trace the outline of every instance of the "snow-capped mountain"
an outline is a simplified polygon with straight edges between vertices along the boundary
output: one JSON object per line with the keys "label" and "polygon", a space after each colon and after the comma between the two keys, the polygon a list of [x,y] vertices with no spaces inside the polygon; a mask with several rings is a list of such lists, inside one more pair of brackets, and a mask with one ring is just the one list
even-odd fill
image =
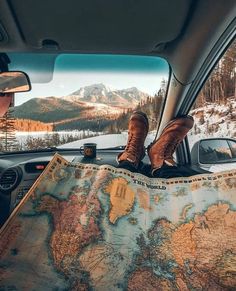
{"label": "snow-capped mountain", "polygon": [[103,103],[109,105],[128,108],[132,108],[138,105],[141,100],[145,100],[149,95],[139,90],[135,87],[120,90],[116,90],[103,84],[94,84],[92,85],[83,87],[69,95],[64,97],[65,100],[76,102],[80,101],[98,103]]}
{"label": "snow-capped mountain", "polygon": [[113,91],[112,88],[105,85],[101,83],[99,84],[95,84],[87,86],[82,87],[78,90],[72,93],[71,95],[76,96],[79,98],[84,99],[88,98],[91,96],[107,96],[108,93]]}

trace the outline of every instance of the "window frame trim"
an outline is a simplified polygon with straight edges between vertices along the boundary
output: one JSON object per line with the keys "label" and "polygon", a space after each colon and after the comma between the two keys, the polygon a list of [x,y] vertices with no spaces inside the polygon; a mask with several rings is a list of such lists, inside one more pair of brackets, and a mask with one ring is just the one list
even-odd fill
{"label": "window frame trim", "polygon": [[[233,41],[236,40],[236,18],[235,18],[226,29],[214,46],[211,51],[208,55],[200,69],[196,77],[189,87],[176,115],[184,115],[188,114],[192,107],[202,88],[217,64],[221,58],[225,53]],[[188,139],[188,134],[183,141],[176,150],[176,154],[177,160],[180,165],[191,165],[191,157]]]}

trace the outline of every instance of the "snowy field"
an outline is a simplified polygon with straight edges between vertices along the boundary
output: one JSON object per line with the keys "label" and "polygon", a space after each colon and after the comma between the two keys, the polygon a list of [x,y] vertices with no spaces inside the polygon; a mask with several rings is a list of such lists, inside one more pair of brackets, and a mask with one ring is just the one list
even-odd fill
{"label": "snowy field", "polygon": [[[97,144],[97,148],[104,148],[102,149],[126,145],[128,137],[128,133],[129,132],[125,131],[120,134],[112,134],[102,135],[95,137],[85,138],[85,139],[72,142],[65,145],[59,146],[59,148],[77,148],[81,147],[84,143],[95,143]],[[156,133],[157,132],[153,131],[148,133],[148,135],[145,142],[145,146],[147,146],[154,140]]]}
{"label": "snowy field", "polygon": [[195,142],[201,139],[208,138],[219,137],[232,138],[236,139],[236,100],[229,100],[231,101],[224,105],[208,104],[204,107],[193,110],[189,113],[193,116],[195,123],[193,128],[189,134],[189,144],[191,149]]}
{"label": "snowy field", "polygon": [[48,132],[44,131],[40,132],[16,132],[16,138],[20,145],[24,146],[28,139],[40,138],[41,139],[47,139],[51,137],[51,139],[53,135],[58,134],[61,140],[64,138],[65,139],[66,139],[70,136],[73,136],[71,137],[76,138],[81,139],[85,137],[85,138],[92,135],[97,135],[102,134],[101,132],[99,133],[88,130],[79,131],[75,130],[71,131],[66,131]]}
{"label": "snowy field", "polygon": [[[60,148],[79,148],[85,143],[89,142],[93,142],[97,143],[97,148],[107,148],[121,146],[126,145],[129,132],[125,131],[120,134],[107,134],[105,135],[101,132],[95,132],[88,130],[84,131],[69,131],[47,132],[17,132],[16,137],[20,145],[24,146],[28,139],[36,139],[38,138],[43,139],[47,139],[51,137],[56,134],[58,134],[61,140],[69,136],[73,136],[74,138],[78,138],[78,140],[71,142],[58,146]],[[153,131],[148,134],[145,144],[147,147],[154,139],[157,132]],[[90,137],[93,135],[97,135],[99,136]]]}

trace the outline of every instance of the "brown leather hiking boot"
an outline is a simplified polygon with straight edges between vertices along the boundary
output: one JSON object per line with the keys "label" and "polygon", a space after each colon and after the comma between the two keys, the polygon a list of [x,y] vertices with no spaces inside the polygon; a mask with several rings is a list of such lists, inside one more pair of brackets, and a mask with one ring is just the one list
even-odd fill
{"label": "brown leather hiking boot", "polygon": [[148,149],[148,153],[151,164],[152,174],[156,170],[160,168],[165,164],[170,166],[174,166],[175,164],[173,157],[173,153],[175,152],[176,147],[180,144],[187,134],[189,130],[193,127],[194,121],[191,116],[187,115],[188,116],[183,116],[175,119],[169,122],[162,132],[159,138],[151,144],[149,145]]}
{"label": "brown leather hiking boot", "polygon": [[132,163],[136,168],[138,168],[140,161],[144,158],[145,154],[145,149],[144,144],[148,131],[149,128],[148,119],[145,113],[136,111],[132,114],[129,121],[128,130],[128,140],[124,152],[118,155],[117,160],[119,164],[122,161],[128,161]]}

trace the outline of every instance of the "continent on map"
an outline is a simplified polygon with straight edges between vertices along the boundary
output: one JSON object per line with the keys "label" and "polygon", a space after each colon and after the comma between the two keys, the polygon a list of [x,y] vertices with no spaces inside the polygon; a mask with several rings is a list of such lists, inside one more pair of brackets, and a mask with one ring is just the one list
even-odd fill
{"label": "continent on map", "polygon": [[150,210],[152,209],[150,203],[150,199],[149,194],[142,189],[143,188],[138,188],[137,191],[137,196],[140,207],[146,210]]}
{"label": "continent on map", "polygon": [[127,215],[132,209],[134,203],[135,193],[129,185],[128,187],[128,182],[126,179],[122,178],[114,178],[109,184],[106,188],[106,191],[110,196],[111,210],[110,208],[109,218],[110,222],[114,224],[119,217]]}
{"label": "continent on map", "polygon": [[[69,199],[65,201],[61,201],[51,196],[47,195],[43,196],[40,203],[37,208],[38,213],[46,212],[52,217],[52,231],[49,243],[55,267],[60,271],[62,271],[71,282],[72,286],[77,286],[78,284],[82,286],[87,286],[88,278],[83,278],[82,274],[83,272],[80,268],[78,257],[84,247],[89,245],[93,241],[97,240],[101,235],[97,222],[97,219],[101,211],[100,204],[97,198],[93,195],[88,201],[87,196],[82,193],[75,193],[70,195]],[[84,285],[83,280],[87,283]],[[81,289],[75,289],[76,290],[83,290]]]}
{"label": "continent on map", "polygon": [[205,213],[196,215],[192,221],[176,226],[165,219],[158,219],[148,234],[148,241],[146,241],[141,236],[139,240],[140,252],[136,259],[136,264],[142,266],[137,268],[130,276],[128,286],[130,290],[156,290],[159,284],[159,290],[171,290],[175,289],[180,290],[233,290],[236,286],[236,211],[231,210],[228,204],[220,204],[210,206]]}
{"label": "continent on map", "polygon": [[[152,268],[140,268],[133,273],[129,280],[128,286],[128,290],[139,291],[152,291],[156,290],[161,291],[168,291],[174,290],[174,284],[168,279],[159,277],[155,275],[151,269]],[[183,290],[185,289],[180,289]]]}
{"label": "continent on map", "polygon": [[184,220],[186,219],[188,213],[194,206],[194,204],[192,203],[185,205],[180,216],[181,219]]}

